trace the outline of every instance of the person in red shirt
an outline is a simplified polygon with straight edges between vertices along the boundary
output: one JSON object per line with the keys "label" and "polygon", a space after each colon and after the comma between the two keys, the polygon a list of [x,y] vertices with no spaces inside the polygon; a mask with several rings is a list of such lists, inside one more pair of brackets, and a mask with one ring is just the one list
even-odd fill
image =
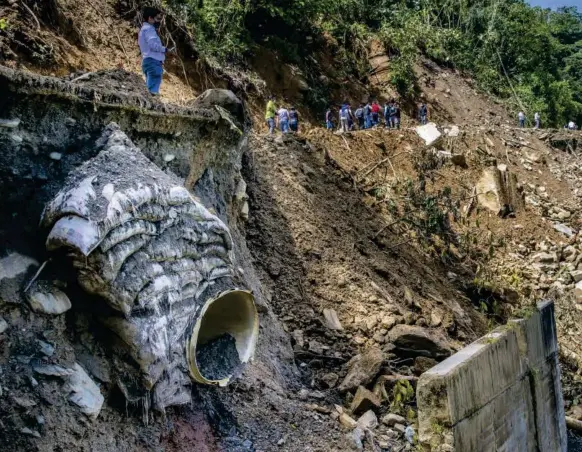
{"label": "person in red shirt", "polygon": [[380,107],[377,101],[373,101],[371,109],[372,115],[372,126],[376,126],[379,122],[379,117]]}

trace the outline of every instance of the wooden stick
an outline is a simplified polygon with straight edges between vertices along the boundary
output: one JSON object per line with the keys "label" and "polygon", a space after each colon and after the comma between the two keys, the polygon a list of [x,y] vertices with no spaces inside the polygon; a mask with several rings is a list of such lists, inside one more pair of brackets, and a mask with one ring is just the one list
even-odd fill
{"label": "wooden stick", "polygon": [[74,83],[81,80],[86,80],[90,78],[94,73],[95,72],[88,72],[90,73],[86,73],[79,76],[70,81],[70,83]]}
{"label": "wooden stick", "polygon": [[24,292],[27,292],[31,286],[36,280],[47,264],[50,260],[50,259],[43,262],[43,263],[30,281],[24,290]]}
{"label": "wooden stick", "polygon": [[21,2],[24,7],[32,16],[36,23],[37,27],[37,31],[41,31],[41,27],[40,22],[34,13],[27,4],[23,1]]}

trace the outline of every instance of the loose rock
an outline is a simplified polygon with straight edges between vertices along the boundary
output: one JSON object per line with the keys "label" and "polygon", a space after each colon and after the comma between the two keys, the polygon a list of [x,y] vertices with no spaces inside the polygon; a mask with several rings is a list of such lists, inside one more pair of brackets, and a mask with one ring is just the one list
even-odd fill
{"label": "loose rock", "polygon": [[104,402],[104,398],[100,392],[99,388],[92,380],[82,367],[76,362],[73,367],[73,372],[69,377],[65,388],[69,393],[69,401],[73,403],[79,407],[81,412],[93,419],[97,418]]}
{"label": "loose rock", "polygon": [[361,413],[369,410],[375,407],[377,408],[380,407],[381,403],[378,397],[373,393],[364,387],[363,386],[359,386],[350,407],[351,412],[355,414]]}
{"label": "loose rock", "polygon": [[321,379],[327,386],[329,388],[334,388],[337,383],[339,379],[339,376],[335,373],[329,373],[322,376]]}
{"label": "loose rock", "polygon": [[0,127],[7,128],[14,128],[18,127],[21,121],[18,117],[14,119],[0,119]]}
{"label": "loose rock", "polygon": [[434,358],[442,358],[451,355],[451,350],[447,344],[441,339],[437,337],[432,333],[421,327],[410,325],[396,325],[389,333],[389,338],[396,348],[396,352],[402,355],[411,356],[424,356]]}
{"label": "loose rock", "polygon": [[369,429],[371,430],[375,429],[378,425],[378,420],[376,414],[372,410],[368,410],[359,418],[357,422],[357,426],[363,430]]}
{"label": "loose rock", "polygon": [[25,397],[14,397],[13,399],[16,405],[17,405],[23,408],[30,408],[34,406],[36,406],[37,403],[33,400]]}
{"label": "loose rock", "polygon": [[352,429],[356,427],[358,425],[356,421],[350,416],[346,413],[341,413],[338,420],[343,427],[348,429]]}
{"label": "loose rock", "polygon": [[8,328],[9,326],[7,322],[1,317],[0,318],[0,334],[4,333]]}
{"label": "loose rock", "polygon": [[392,427],[396,424],[405,424],[407,420],[403,417],[397,414],[389,413],[382,418],[382,423],[387,426]]}
{"label": "loose rock", "polygon": [[342,382],[339,387],[340,392],[344,392],[351,389],[354,389],[361,385],[366,385],[372,381],[379,371],[384,358],[381,350],[374,347],[361,354],[355,356],[348,364],[348,373]]}
{"label": "loose rock", "polygon": [[58,315],[63,313],[71,309],[71,303],[66,294],[56,287],[44,281],[35,281],[32,285],[26,295],[31,308],[36,312],[45,314]]}
{"label": "loose rock", "polygon": [[327,308],[323,310],[324,320],[325,318],[325,324],[329,329],[336,330],[343,330],[343,327],[338,317],[337,312],[333,309],[327,309]]}
{"label": "loose rock", "polygon": [[22,434],[24,434],[36,437],[36,438],[40,438],[41,436],[38,431],[34,431],[26,427],[25,427],[20,430]]}
{"label": "loose rock", "polygon": [[346,434],[347,439],[350,446],[352,450],[363,450],[363,440],[365,436],[363,429],[357,427],[353,431]]}

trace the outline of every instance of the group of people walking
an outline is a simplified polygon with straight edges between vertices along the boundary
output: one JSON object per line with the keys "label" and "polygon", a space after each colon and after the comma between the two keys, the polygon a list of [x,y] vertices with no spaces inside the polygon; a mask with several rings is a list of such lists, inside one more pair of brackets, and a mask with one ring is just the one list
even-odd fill
{"label": "group of people walking", "polygon": [[[352,130],[357,126],[358,130],[368,129],[377,126],[383,122],[386,128],[400,128],[400,106],[393,100],[388,102],[382,107],[375,101],[362,104],[353,112],[349,103],[345,102],[341,105],[338,113],[340,130],[346,132]],[[329,107],[326,113],[326,126],[328,130],[334,130],[334,116],[332,107]]]}
{"label": "group of people walking", "polygon": [[269,130],[269,134],[273,134],[276,127],[279,128],[282,133],[298,132],[299,128],[299,115],[295,108],[291,106],[292,107],[287,108],[283,106],[277,108],[273,96],[271,96],[267,104],[265,118]]}
{"label": "group of people walking", "polygon": [[[351,106],[348,102],[344,102],[341,106],[338,113],[339,123],[339,129],[344,132],[353,130],[357,127],[358,130],[368,129],[382,124],[387,128],[399,129],[401,122],[401,110],[399,104],[393,99],[385,104],[383,107],[376,101],[360,104],[358,108],[353,112]],[[326,128],[331,131],[335,129],[334,120],[334,113],[332,107],[329,107],[325,114]],[[425,103],[419,105],[418,114],[418,118],[421,124],[426,124],[428,120],[428,109]]]}
{"label": "group of people walking", "polygon": [[[520,128],[525,128],[527,118],[524,112],[520,111],[518,114],[518,122]],[[539,112],[535,112],[534,117],[534,129],[541,129],[541,117]],[[566,129],[573,130],[577,130],[577,125],[573,121],[569,121],[564,127]]]}

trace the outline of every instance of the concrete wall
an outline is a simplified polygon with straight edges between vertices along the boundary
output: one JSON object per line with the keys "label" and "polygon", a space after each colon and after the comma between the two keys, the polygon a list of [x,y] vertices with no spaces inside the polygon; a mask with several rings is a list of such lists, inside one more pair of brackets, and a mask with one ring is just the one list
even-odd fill
{"label": "concrete wall", "polygon": [[561,391],[553,302],[541,302],[526,319],[511,321],[506,325],[495,330],[423,374],[420,378],[417,390],[419,425],[419,440],[426,451],[437,452],[453,451],[464,452],[506,451],[511,452],[531,451],[542,452],[567,451],[566,429]]}

